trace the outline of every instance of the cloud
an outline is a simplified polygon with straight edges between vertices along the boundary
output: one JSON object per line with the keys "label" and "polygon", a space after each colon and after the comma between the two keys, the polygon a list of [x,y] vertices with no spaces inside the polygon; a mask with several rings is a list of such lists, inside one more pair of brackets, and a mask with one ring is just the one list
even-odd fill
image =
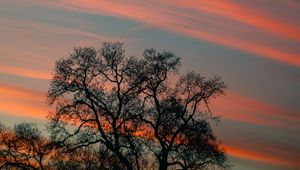
{"label": "cloud", "polygon": [[211,101],[212,109],[217,115],[222,115],[223,118],[237,121],[246,122],[253,124],[272,126],[276,127],[285,128],[295,129],[299,128],[300,122],[300,113],[279,107],[259,100],[237,94],[233,92],[228,92],[225,96],[221,96],[216,99]]}
{"label": "cloud", "polygon": [[3,18],[0,15],[0,31],[4,31],[6,33],[0,38],[2,41],[0,48],[1,52],[0,58],[1,62],[0,67],[0,72],[8,74],[19,75],[19,76],[49,80],[51,77],[50,70],[55,60],[63,54],[66,54],[65,49],[72,49],[70,39],[76,38],[76,42],[72,44],[79,46],[90,46],[99,43],[99,41],[104,41],[109,40],[113,41],[120,40],[124,42],[132,41],[132,39],[122,38],[123,37],[101,35],[79,29],[71,28],[64,26],[53,25],[45,22],[40,22],[29,19]]}
{"label": "cloud", "polygon": [[21,116],[25,116],[37,118],[42,118],[44,119],[48,112],[47,111],[46,97],[46,93],[30,90],[23,88],[6,84],[0,83],[0,112],[3,113],[9,113]]}
{"label": "cloud", "polygon": [[217,1],[209,2],[204,0],[196,1],[191,1],[175,0],[175,3],[179,6],[184,6],[188,8],[203,11],[232,19],[246,24],[251,25],[264,30],[275,35],[280,36],[294,40],[300,41],[300,27],[290,23],[280,20],[274,16],[250,6],[239,4],[231,0],[225,1]]}
{"label": "cloud", "polygon": [[34,78],[49,80],[51,78],[51,74],[47,72],[44,72],[33,70],[28,69],[24,68],[17,67],[5,66],[0,66],[0,73],[3,73],[16,75],[25,77]]}
{"label": "cloud", "polygon": [[[102,1],[90,0],[88,1],[78,0],[72,1],[54,1],[43,4],[50,7],[61,8],[74,11],[94,14],[107,15],[135,20],[149,24],[163,30],[175,32],[184,35],[201,40],[240,50],[273,60],[299,67],[300,61],[299,52],[289,48],[290,41],[300,41],[300,29],[291,23],[287,23],[274,17],[270,17],[272,14],[262,12],[252,8],[235,3],[231,1],[216,1],[212,2],[202,1],[184,1],[180,0],[172,1],[156,1],[156,3],[151,3],[144,1]],[[273,42],[287,41],[287,44],[280,44]]]}
{"label": "cloud", "polygon": [[[94,38],[102,40],[104,40],[111,37],[100,35],[86,31],[80,30],[81,29],[70,28],[62,26],[54,25],[48,23],[38,22],[33,20],[27,19],[14,19],[16,18],[10,19],[0,18],[0,22],[1,24],[0,28],[5,29],[11,29],[15,30],[19,31],[36,32],[41,32],[46,33],[51,35],[56,34],[56,35],[73,36],[89,38]],[[12,30],[10,31],[13,32]]]}
{"label": "cloud", "polygon": [[294,168],[299,167],[299,163],[298,160],[293,160],[283,157],[279,156],[275,156],[269,153],[264,153],[257,151],[250,150],[245,148],[236,147],[236,146],[225,145],[224,147],[227,153],[231,156],[236,157],[242,159],[256,161],[258,162],[271,164],[276,165],[283,165]]}

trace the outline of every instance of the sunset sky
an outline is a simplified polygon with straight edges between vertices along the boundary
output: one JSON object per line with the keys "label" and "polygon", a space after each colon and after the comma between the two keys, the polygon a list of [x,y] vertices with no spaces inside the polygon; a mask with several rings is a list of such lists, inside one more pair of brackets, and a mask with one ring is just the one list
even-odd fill
{"label": "sunset sky", "polygon": [[211,101],[211,108],[215,114],[221,116],[221,123],[214,128],[216,134],[222,142],[228,154],[234,170],[292,170],[300,168],[300,21],[300,0],[242,0],[238,1],[226,0],[209,1],[205,0],[152,0],[148,1],[136,0],[51,0],[47,1],[37,0],[0,0],[0,121],[9,124],[26,121],[37,122],[43,129],[46,122],[46,116],[50,109],[46,103],[46,93],[48,89],[54,62],[61,57],[66,56],[77,46],[92,46],[98,48],[105,41],[122,41],[127,55],[141,56],[143,50],[150,47],[170,50],[182,58],[181,74],[193,69],[207,76],[220,75],[228,86],[225,96],[220,97]]}

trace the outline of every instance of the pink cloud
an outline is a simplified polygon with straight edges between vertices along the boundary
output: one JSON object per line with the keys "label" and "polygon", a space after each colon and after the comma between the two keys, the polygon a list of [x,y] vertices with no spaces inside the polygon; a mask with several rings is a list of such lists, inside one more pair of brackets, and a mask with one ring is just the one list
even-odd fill
{"label": "pink cloud", "polygon": [[245,148],[238,147],[229,145],[225,145],[224,147],[226,151],[230,155],[237,158],[255,161],[265,163],[276,165],[283,165],[294,168],[299,167],[299,162],[296,160],[291,160],[283,157],[272,155],[274,154],[267,153],[263,153],[259,151],[250,150]]}
{"label": "pink cloud", "polygon": [[225,96],[221,96],[216,99],[211,101],[212,108],[214,112],[218,115],[222,115],[223,118],[233,120],[255,124],[272,126],[282,128],[290,128],[294,129],[299,128],[300,120],[300,113],[279,107],[259,100],[237,94],[232,92],[228,92]]}

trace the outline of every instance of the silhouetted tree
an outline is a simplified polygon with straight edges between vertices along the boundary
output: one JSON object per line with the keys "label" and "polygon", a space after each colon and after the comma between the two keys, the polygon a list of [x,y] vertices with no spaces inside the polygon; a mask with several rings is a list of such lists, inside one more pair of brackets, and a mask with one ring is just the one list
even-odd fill
{"label": "silhouetted tree", "polygon": [[[51,123],[49,127],[52,134],[52,140],[61,143],[73,144],[72,149],[74,149],[93,144],[100,143],[107,147],[129,170],[135,166],[139,170],[139,159],[141,156],[139,140],[134,134],[141,123],[136,119],[142,113],[141,102],[138,96],[141,92],[142,80],[138,81],[133,81],[131,73],[128,70],[134,69],[130,59],[125,59],[124,52],[121,43],[104,43],[102,48],[98,52],[93,48],[75,48],[73,53],[68,58],[57,61],[56,64],[54,76],[52,80],[48,95],[50,104],[56,104],[56,111],[49,116]],[[73,127],[66,127],[70,125]]]}
{"label": "silhouetted tree", "polygon": [[209,100],[223,93],[225,85],[218,76],[208,79],[194,72],[190,72],[186,75],[180,76],[178,82],[173,86],[169,76],[174,75],[173,83],[179,75],[178,71],[181,59],[168,51],[158,52],[154,49],[145,49],[142,58],[131,57],[127,58],[120,42],[115,43],[104,43],[98,51],[93,48],[75,48],[73,53],[68,57],[57,61],[48,94],[49,104],[56,106],[56,111],[49,114],[49,129],[51,133],[51,141],[57,146],[66,149],[75,153],[79,150],[84,153],[82,149],[95,145],[102,145],[112,157],[117,159],[126,169],[141,169],[141,163],[149,159],[145,159],[145,153],[152,153],[158,162],[160,170],[165,170],[171,166],[179,167],[183,169],[201,169],[212,166],[225,167],[227,161],[225,153],[219,145],[210,126],[210,122],[215,120],[208,106]]}
{"label": "silhouetted tree", "polygon": [[44,169],[47,167],[46,160],[49,155],[51,151],[51,144],[43,137],[35,124],[31,123],[24,123],[16,124],[13,129],[7,127],[0,123],[0,169],[4,168],[31,169]]}
{"label": "silhouetted tree", "polygon": [[208,120],[215,120],[208,106],[209,100],[223,93],[225,86],[224,82],[221,81],[220,77],[215,77],[208,79],[194,72],[188,72],[187,75],[181,76],[178,81],[173,87],[168,80],[171,74],[176,74],[179,66],[179,58],[170,52],[164,52],[160,53],[153,49],[147,49],[144,53],[144,64],[139,71],[139,77],[144,80],[143,99],[144,97],[144,110],[141,116],[141,120],[148,125],[146,129],[150,129],[150,133],[153,137],[153,143],[146,141],[148,148],[153,152],[159,163],[159,170],[167,169],[167,167],[176,165],[184,169],[191,168],[201,169],[207,166],[211,166],[215,165],[222,167],[226,167],[226,156],[224,152],[218,145],[209,124]]}

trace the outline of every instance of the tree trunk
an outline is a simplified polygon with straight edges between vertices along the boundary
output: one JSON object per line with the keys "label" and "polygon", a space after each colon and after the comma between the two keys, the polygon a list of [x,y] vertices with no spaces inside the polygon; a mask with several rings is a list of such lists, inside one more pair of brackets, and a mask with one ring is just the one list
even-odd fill
{"label": "tree trunk", "polygon": [[127,170],[133,170],[133,168],[129,160],[124,157],[121,153],[117,153],[119,154],[116,154],[120,161],[125,165]]}
{"label": "tree trunk", "polygon": [[159,162],[159,170],[167,170],[168,164],[168,155],[166,154],[164,154],[163,153],[162,158]]}

